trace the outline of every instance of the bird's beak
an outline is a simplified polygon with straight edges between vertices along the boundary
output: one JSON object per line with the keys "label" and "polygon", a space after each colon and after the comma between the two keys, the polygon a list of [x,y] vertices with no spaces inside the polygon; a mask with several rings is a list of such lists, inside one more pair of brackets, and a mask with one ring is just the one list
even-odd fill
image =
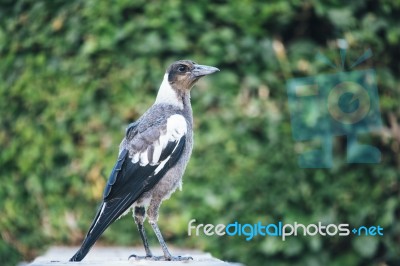
{"label": "bird's beak", "polygon": [[192,71],[192,73],[194,76],[195,77],[201,77],[206,75],[211,74],[215,72],[220,71],[218,68],[210,66],[202,65],[195,65],[195,67]]}

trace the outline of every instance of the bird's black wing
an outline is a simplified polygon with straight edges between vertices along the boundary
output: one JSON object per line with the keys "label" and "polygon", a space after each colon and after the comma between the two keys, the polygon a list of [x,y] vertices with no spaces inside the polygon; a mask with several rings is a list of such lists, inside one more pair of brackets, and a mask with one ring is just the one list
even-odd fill
{"label": "bird's black wing", "polygon": [[[185,146],[186,138],[186,134],[176,134],[172,137],[167,135],[172,131],[167,131],[159,134],[157,139],[153,141],[147,136],[150,144],[142,146],[140,151],[136,151],[141,155],[137,156],[138,160],[131,158],[130,153],[127,149],[123,149],[120,153],[117,161],[111,173],[103,195],[103,201],[81,246],[77,253],[69,261],[79,261],[83,259],[100,236],[105,231],[107,227],[119,217],[145,192],[151,190],[165,174],[179,159]],[[161,149],[161,153],[157,155],[157,150]],[[146,131],[141,134],[146,138]],[[143,162],[147,158],[149,163]],[[157,162],[153,161],[157,158]]]}

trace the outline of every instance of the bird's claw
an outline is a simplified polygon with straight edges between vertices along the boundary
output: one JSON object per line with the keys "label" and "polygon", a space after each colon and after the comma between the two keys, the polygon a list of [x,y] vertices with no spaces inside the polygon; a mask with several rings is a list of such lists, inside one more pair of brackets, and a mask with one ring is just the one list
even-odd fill
{"label": "bird's claw", "polygon": [[173,256],[168,259],[171,261],[187,261],[192,260],[194,259],[190,256],[185,256],[187,257],[181,256]]}
{"label": "bird's claw", "polygon": [[182,256],[173,256],[169,257],[161,256],[138,256],[133,254],[129,256],[128,260],[132,259],[139,260],[159,261],[186,261],[193,260],[193,258],[189,256],[186,257]]}
{"label": "bird's claw", "polygon": [[129,260],[133,259],[136,260],[151,260],[151,258],[155,257],[151,255],[141,256],[140,256],[133,254],[129,256],[128,259]]}

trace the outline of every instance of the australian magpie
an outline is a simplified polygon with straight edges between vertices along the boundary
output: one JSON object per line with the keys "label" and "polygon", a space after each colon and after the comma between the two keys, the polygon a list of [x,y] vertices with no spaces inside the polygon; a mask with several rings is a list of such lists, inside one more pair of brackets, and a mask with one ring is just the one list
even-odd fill
{"label": "australian magpie", "polygon": [[[190,99],[190,91],[193,85],[202,77],[220,70],[214,67],[201,65],[189,60],[180,60],[171,64],[167,69],[157,95],[155,102],[137,121],[130,124],[120,145],[118,158],[104,190],[102,202],[80,248],[69,261],[81,261],[104,231],[118,218],[132,210],[146,253],[145,257],[132,256],[138,258],[142,258],[154,260],[186,260],[190,257],[174,257],[170,254],[157,224],[159,208],[163,200],[168,199],[173,192],[182,185],[182,177],[191,155],[193,144],[193,120]],[[162,248],[164,256],[152,256],[143,225],[146,216],[147,217]]]}

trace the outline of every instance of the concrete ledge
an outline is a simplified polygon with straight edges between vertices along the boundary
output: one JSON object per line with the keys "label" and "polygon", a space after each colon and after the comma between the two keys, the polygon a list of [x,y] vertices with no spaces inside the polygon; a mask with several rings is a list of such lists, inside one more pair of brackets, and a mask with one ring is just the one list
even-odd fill
{"label": "concrete ledge", "polygon": [[[193,257],[193,261],[177,262],[134,260],[128,260],[128,257],[132,254],[140,255],[141,256],[145,255],[142,247],[128,248],[130,247],[94,247],[85,258],[82,262],[70,262],[68,261],[78,249],[78,247],[52,247],[42,256],[35,259],[29,266],[63,266],[67,265],[104,266],[120,266],[131,265],[161,266],[182,265],[205,266],[244,266],[237,263],[228,263],[212,257],[211,254],[195,250],[189,250],[173,248],[169,248],[172,255],[188,256]],[[156,255],[162,255],[162,249],[152,248],[153,254]]]}

